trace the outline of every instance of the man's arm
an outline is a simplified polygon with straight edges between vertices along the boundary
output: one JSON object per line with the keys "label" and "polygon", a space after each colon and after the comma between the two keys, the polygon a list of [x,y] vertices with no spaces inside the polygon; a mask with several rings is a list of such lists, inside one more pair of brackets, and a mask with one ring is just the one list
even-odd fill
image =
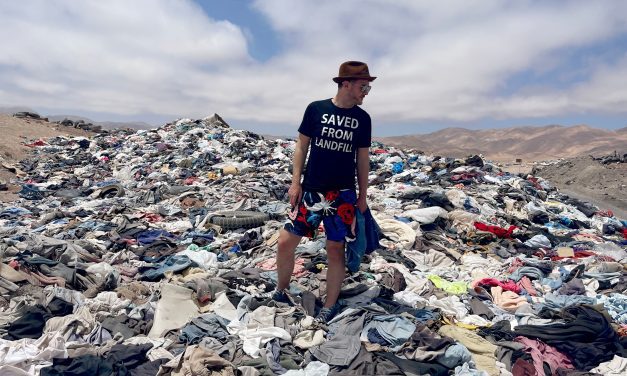
{"label": "man's arm", "polygon": [[293,166],[292,183],[288,191],[288,195],[290,200],[290,204],[292,207],[296,207],[302,198],[302,192],[301,179],[305,161],[308,152],[310,141],[310,137],[306,136],[299,132],[299,138],[297,142],[295,152],[293,158]]}
{"label": "man's arm", "polygon": [[358,148],[357,159],[357,175],[359,191],[359,196],[357,202],[357,206],[359,210],[363,213],[367,208],[367,190],[368,186],[369,164],[370,163],[369,156],[369,147]]}

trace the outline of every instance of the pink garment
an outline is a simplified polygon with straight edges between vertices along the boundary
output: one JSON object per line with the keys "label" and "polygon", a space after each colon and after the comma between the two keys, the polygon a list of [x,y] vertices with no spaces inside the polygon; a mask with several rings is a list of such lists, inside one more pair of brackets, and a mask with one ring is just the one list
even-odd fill
{"label": "pink garment", "polygon": [[512,273],[520,267],[524,265],[522,261],[518,258],[515,258],[510,265],[509,270],[508,268],[508,273]]}
{"label": "pink garment", "polygon": [[[293,276],[299,278],[307,275],[308,271],[304,268],[305,260],[302,258],[297,258],[295,261]],[[256,266],[262,269],[267,270],[277,270],[276,262],[276,258],[271,258],[264,261],[258,263]]]}
{"label": "pink garment", "polygon": [[518,283],[518,287],[522,288],[523,289],[531,296],[538,296],[537,292],[533,286],[531,281],[527,276],[523,276]]}
{"label": "pink garment", "polygon": [[494,303],[498,306],[509,312],[515,312],[518,308],[527,303],[526,298],[522,297],[515,293],[511,291],[503,291],[502,286],[495,286],[491,288],[491,294],[493,298]]}
{"label": "pink garment", "polygon": [[545,375],[543,363],[547,363],[551,371],[552,375],[557,375],[557,368],[574,369],[570,359],[564,354],[558,351],[557,349],[538,340],[532,339],[523,336],[519,336],[514,339],[514,341],[525,345],[524,351],[530,354],[533,360],[534,366],[538,375]]}
{"label": "pink garment", "polygon": [[521,291],[520,287],[512,280],[502,281],[497,280],[499,279],[491,278],[484,278],[482,279],[476,280],[471,283],[472,288],[478,286],[484,287],[488,287],[499,286],[504,290],[511,291],[517,294],[519,294]]}
{"label": "pink garment", "polygon": [[38,271],[36,272],[29,272],[30,274],[36,278],[44,285],[57,285],[61,287],[65,287],[66,282],[64,278],[55,276],[47,276]]}

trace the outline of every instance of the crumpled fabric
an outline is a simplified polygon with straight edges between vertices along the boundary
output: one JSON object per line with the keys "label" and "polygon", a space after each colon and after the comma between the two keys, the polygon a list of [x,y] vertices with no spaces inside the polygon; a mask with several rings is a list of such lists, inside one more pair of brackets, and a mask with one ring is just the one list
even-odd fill
{"label": "crumpled fabric", "polygon": [[505,229],[498,226],[490,225],[480,222],[475,222],[474,225],[476,229],[483,231],[487,231],[492,233],[501,238],[510,238],[512,234],[517,227],[512,225]]}
{"label": "crumpled fabric", "polygon": [[275,308],[262,306],[251,313],[230,322],[227,328],[230,333],[238,336],[244,341],[243,345],[243,349],[245,353],[254,358],[260,357],[260,347],[269,341],[275,338],[279,338],[288,341],[292,341],[291,334],[284,329],[274,326]]}
{"label": "crumpled fabric", "polygon": [[540,341],[524,337],[516,337],[514,341],[525,345],[524,351],[530,354],[533,360],[533,363],[537,373],[542,375],[544,372],[544,363],[548,364],[550,370],[552,374],[555,374],[559,368],[568,369],[573,369],[574,367],[568,357],[560,352],[556,349]]}
{"label": "crumpled fabric", "polygon": [[212,350],[196,345],[186,347],[185,352],[162,366],[161,369],[157,375],[188,376],[192,375],[205,376],[235,376],[235,370],[232,364],[219,356]]}
{"label": "crumpled fabric", "polygon": [[415,242],[416,238],[420,234],[408,225],[393,219],[382,219],[376,218],[378,224],[379,224],[382,234],[386,237],[390,239],[392,243],[387,243],[392,247],[404,249],[411,249]]}
{"label": "crumpled fabric", "polygon": [[468,288],[468,283],[464,282],[450,282],[445,280],[441,277],[437,275],[429,275],[428,278],[436,287],[442,289],[447,292],[451,294],[460,295],[466,293]]}
{"label": "crumpled fabric", "polygon": [[498,376],[499,372],[496,366],[496,358],[494,354],[497,348],[497,347],[470,330],[450,325],[444,325],[439,329],[438,333],[444,336],[450,337],[456,340],[462,344],[471,352],[473,361],[474,361],[478,370],[486,371],[490,376]]}
{"label": "crumpled fabric", "polygon": [[308,363],[304,369],[300,370],[289,370],[282,375],[286,376],[324,376],[328,375],[330,369],[329,365],[321,362],[315,361],[311,361],[313,362]]}
{"label": "crumpled fabric", "polygon": [[610,361],[599,364],[599,365],[590,371],[606,376],[621,376],[627,374],[627,358],[622,357],[615,355]]}
{"label": "crumpled fabric", "polygon": [[47,333],[36,339],[32,339],[26,338],[15,341],[11,341],[0,339],[0,363],[4,366],[12,366],[34,375],[36,369],[51,365],[53,358],[67,358],[66,342],[61,333]]}
{"label": "crumpled fabric", "polygon": [[406,217],[413,219],[413,220],[422,224],[429,224],[434,222],[438,217],[443,218],[448,218],[448,212],[444,209],[438,206],[430,207],[410,210],[403,212],[401,216]]}
{"label": "crumpled fabric", "polygon": [[370,334],[374,331],[381,340],[394,351],[398,351],[406,340],[410,338],[414,332],[416,327],[411,321],[401,316],[389,315],[377,315],[370,320],[364,327],[359,338],[363,341],[369,341]]}
{"label": "crumpled fabric", "polygon": [[495,286],[490,289],[493,300],[496,305],[510,312],[515,312],[519,308],[525,304],[527,304],[526,298],[522,297],[511,291],[504,291],[501,286]]}

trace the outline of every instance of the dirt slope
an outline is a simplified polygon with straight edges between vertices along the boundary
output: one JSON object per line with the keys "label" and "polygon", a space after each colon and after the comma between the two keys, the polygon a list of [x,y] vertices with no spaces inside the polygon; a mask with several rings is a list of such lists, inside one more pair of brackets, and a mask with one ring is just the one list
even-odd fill
{"label": "dirt slope", "polygon": [[598,206],[602,209],[612,209],[616,215],[622,218],[627,218],[627,162],[603,164],[599,161],[589,156],[583,156],[567,159],[551,165],[537,167],[533,172],[549,181],[563,192],[570,195],[590,202]]}
{"label": "dirt slope", "polygon": [[51,137],[61,135],[90,137],[92,133],[70,127],[66,127],[40,120],[16,118],[10,115],[0,114],[0,184],[4,183],[8,183],[9,191],[0,191],[0,200],[5,202],[17,198],[15,192],[19,191],[19,187],[10,183],[15,178],[15,174],[5,167],[13,165],[16,162],[26,157],[32,149],[24,144],[43,138]]}

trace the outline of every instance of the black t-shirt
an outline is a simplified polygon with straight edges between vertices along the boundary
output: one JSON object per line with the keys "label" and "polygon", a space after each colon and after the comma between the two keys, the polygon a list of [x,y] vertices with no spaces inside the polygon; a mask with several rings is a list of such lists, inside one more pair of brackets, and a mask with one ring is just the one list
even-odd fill
{"label": "black t-shirt", "polygon": [[304,173],[303,190],[321,192],[339,189],[355,189],[356,159],[358,148],[370,147],[371,139],[371,118],[364,110],[357,106],[347,109],[341,108],[334,105],[331,99],[327,99],[310,103],[306,110],[301,124],[298,131],[302,134],[311,138],[309,155]]}

